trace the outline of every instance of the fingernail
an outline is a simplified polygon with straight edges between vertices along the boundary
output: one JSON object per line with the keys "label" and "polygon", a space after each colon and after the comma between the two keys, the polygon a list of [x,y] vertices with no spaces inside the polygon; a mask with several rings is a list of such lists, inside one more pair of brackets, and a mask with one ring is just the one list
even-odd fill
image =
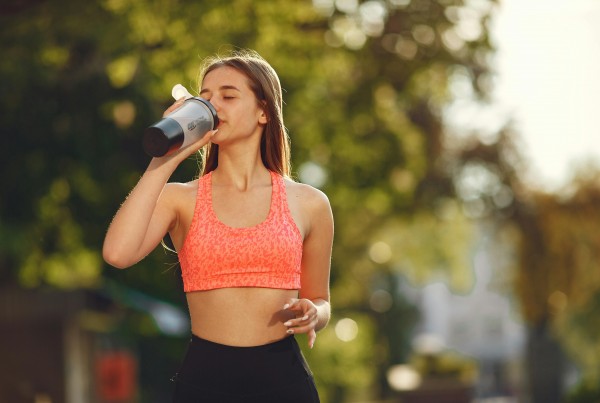
{"label": "fingernail", "polygon": [[284,310],[289,308],[290,305],[289,304],[285,304],[283,308]]}
{"label": "fingernail", "polygon": [[288,327],[292,325],[293,324],[289,321],[287,322],[286,323],[285,321],[284,326],[288,326]]}
{"label": "fingernail", "polygon": [[307,320],[308,319],[308,315],[305,315],[304,318],[303,316],[301,320]]}

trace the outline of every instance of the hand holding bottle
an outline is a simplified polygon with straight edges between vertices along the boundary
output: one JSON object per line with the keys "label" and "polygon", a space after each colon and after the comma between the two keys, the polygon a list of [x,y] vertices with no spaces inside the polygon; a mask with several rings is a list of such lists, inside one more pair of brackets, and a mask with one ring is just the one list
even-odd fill
{"label": "hand holding bottle", "polygon": [[146,153],[154,157],[160,157],[171,153],[177,150],[188,146],[203,137],[208,132],[217,128],[219,121],[215,109],[208,101],[198,97],[193,97],[180,83],[172,88],[172,95],[177,101],[165,111],[162,119],[146,129],[143,138],[143,147]]}

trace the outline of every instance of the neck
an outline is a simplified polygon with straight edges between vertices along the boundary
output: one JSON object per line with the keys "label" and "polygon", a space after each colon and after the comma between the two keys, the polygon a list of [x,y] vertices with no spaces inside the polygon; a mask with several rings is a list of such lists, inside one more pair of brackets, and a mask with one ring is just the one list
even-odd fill
{"label": "neck", "polygon": [[246,190],[256,185],[262,186],[271,180],[269,172],[262,162],[259,154],[258,158],[246,159],[230,158],[226,155],[222,155],[220,150],[218,167],[213,172],[213,182],[218,186],[232,186],[241,191]]}

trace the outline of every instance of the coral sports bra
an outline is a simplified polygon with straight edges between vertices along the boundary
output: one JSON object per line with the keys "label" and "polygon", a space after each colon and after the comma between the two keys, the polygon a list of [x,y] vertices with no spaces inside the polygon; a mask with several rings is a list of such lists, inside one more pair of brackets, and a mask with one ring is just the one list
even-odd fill
{"label": "coral sports bra", "polygon": [[218,220],[212,205],[212,171],[199,178],[196,205],[190,228],[180,251],[178,252],[185,292],[234,287],[255,287],[285,289],[299,289],[303,241],[302,236],[292,217],[288,206],[284,180],[282,176],[270,171],[271,175],[272,191],[270,208],[267,218],[259,224],[251,227],[233,228]]}

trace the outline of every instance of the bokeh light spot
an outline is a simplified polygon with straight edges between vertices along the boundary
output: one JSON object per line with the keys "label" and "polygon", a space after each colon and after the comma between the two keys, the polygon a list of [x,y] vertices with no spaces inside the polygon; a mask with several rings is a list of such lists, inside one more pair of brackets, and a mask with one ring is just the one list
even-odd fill
{"label": "bokeh light spot", "polygon": [[344,318],[337,322],[335,329],[335,333],[339,340],[346,342],[350,342],[356,338],[358,333],[358,324],[353,320],[349,318]]}

